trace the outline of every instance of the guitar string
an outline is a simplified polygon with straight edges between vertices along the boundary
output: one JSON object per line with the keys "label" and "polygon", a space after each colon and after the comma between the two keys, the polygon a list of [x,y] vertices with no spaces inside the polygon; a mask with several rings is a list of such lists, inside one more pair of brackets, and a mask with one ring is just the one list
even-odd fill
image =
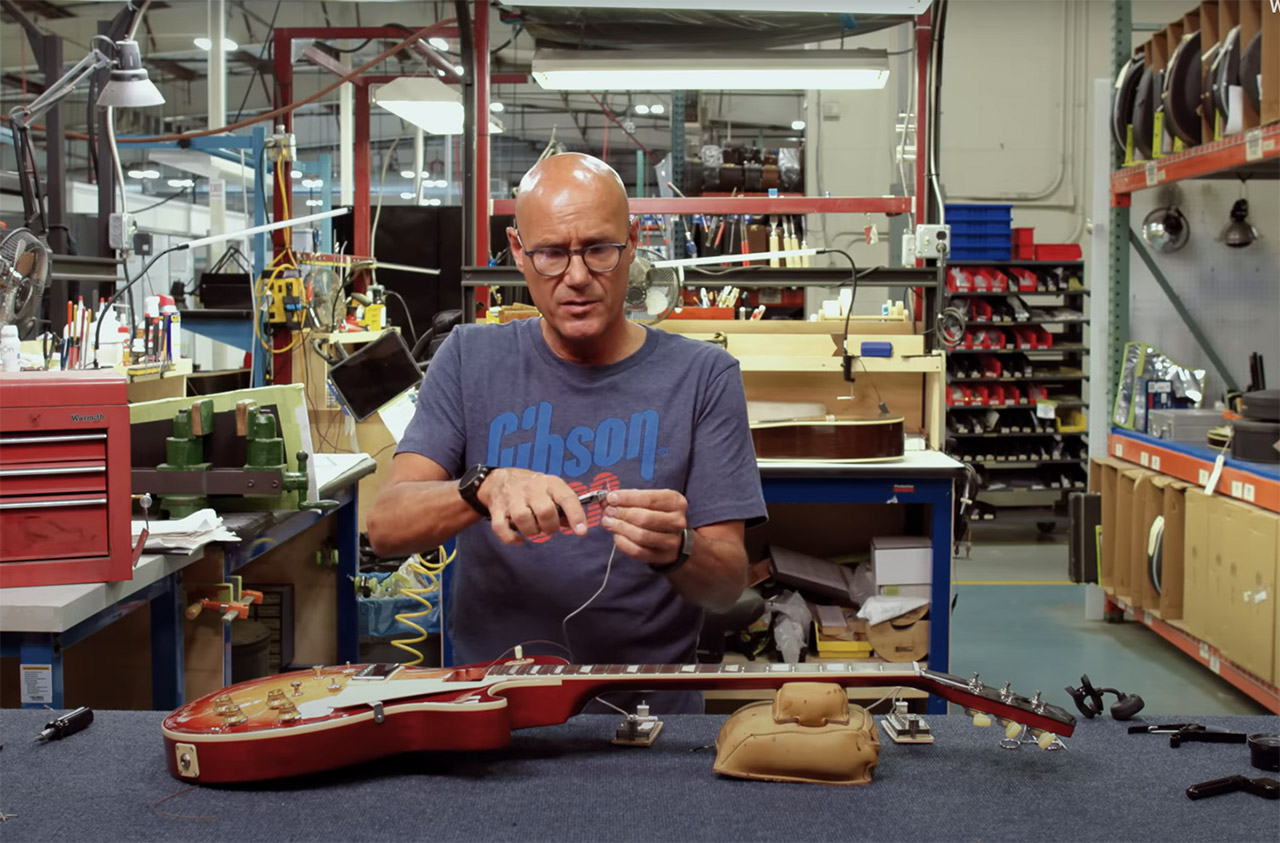
{"label": "guitar string", "polygon": [[561,624],[562,637],[565,645],[565,649],[569,652],[571,661],[576,661],[568,633],[568,625],[569,621],[588,607],[604,590],[609,580],[616,551],[616,544],[611,550],[607,563],[603,581],[595,593],[576,609],[564,617]]}

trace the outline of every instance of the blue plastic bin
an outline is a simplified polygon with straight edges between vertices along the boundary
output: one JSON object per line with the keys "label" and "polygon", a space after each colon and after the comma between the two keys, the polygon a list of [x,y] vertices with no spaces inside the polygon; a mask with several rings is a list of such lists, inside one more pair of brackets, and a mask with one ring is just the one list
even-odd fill
{"label": "blue plastic bin", "polygon": [[953,225],[960,222],[1011,222],[1012,218],[1011,210],[1013,205],[979,204],[944,204],[946,222]]}

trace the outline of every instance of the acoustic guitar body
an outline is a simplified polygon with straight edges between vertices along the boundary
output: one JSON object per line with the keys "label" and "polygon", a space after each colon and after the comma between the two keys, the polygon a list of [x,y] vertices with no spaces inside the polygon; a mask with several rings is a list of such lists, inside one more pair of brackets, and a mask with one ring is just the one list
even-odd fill
{"label": "acoustic guitar body", "polygon": [[904,418],[896,417],[869,420],[835,417],[816,417],[754,423],[750,429],[758,460],[772,461],[817,461],[845,463],[881,462],[901,459],[904,452]]}

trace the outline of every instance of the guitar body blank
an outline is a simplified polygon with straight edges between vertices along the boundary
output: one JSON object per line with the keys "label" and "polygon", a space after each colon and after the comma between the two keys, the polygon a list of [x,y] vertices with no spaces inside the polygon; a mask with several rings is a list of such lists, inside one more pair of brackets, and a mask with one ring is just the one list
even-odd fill
{"label": "guitar body blank", "polygon": [[902,458],[904,451],[904,419],[900,417],[866,420],[831,417],[769,422],[759,422],[750,426],[757,459],[783,461],[816,461],[850,463],[889,461]]}

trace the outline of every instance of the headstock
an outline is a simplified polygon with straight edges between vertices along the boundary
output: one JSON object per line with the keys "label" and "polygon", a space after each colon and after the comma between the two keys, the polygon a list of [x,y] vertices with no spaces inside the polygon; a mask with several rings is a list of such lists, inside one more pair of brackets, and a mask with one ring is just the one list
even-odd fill
{"label": "headstock", "polygon": [[1017,741],[1026,728],[1030,730],[1037,744],[1046,749],[1052,745],[1055,735],[1066,737],[1074,733],[1075,717],[1064,709],[1044,700],[1038,689],[1031,699],[1012,691],[1008,682],[998,688],[987,685],[979,680],[979,674],[975,673],[967,681],[951,675],[923,669],[920,674],[934,684],[930,691],[965,708],[976,726],[989,726],[998,721],[1003,727],[1007,741]]}

